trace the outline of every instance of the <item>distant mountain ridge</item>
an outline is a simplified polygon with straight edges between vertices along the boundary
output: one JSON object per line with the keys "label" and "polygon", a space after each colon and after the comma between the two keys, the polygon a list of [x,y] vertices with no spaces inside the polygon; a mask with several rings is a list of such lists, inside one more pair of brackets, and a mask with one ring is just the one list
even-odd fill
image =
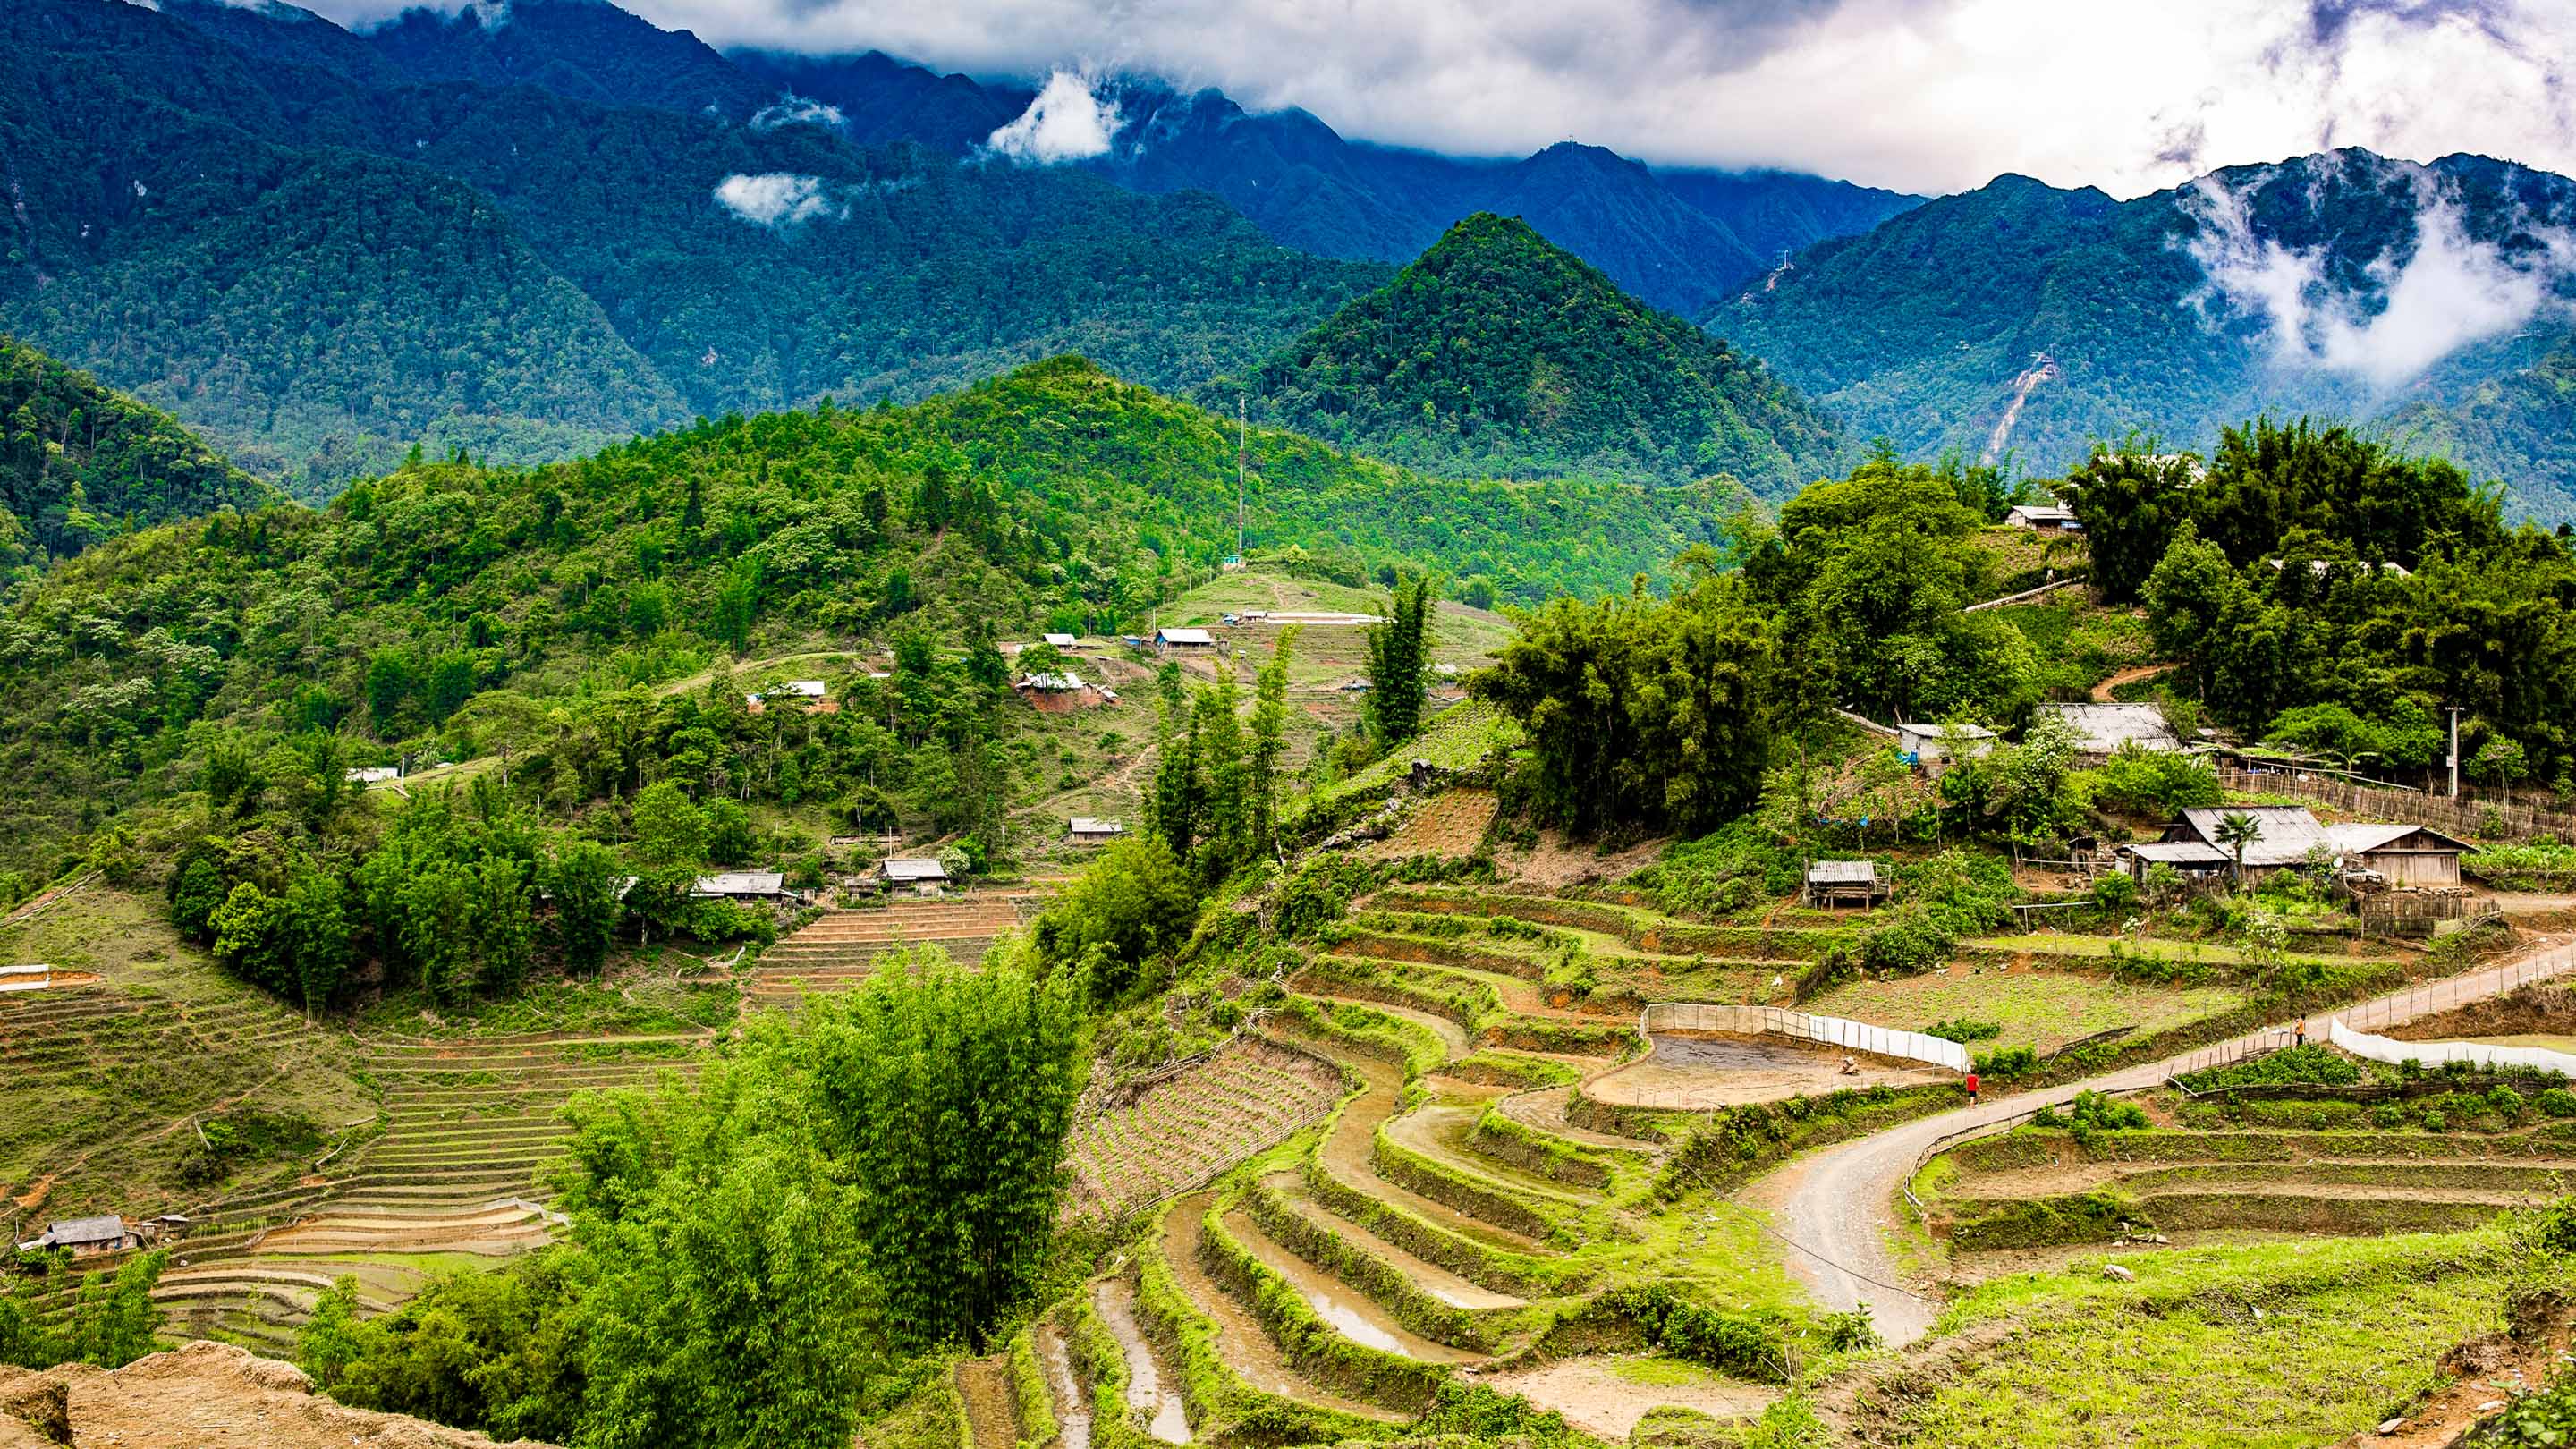
{"label": "distant mountain ridge", "polygon": [[[2012,176],[1894,217],[1870,233],[1818,244],[1771,284],[1715,306],[1704,321],[1760,355],[1867,436],[1887,436],[1908,453],[2009,451],[2042,476],[2080,460],[2093,442],[2144,432],[2171,447],[2207,448],[2220,426],[2264,411],[2352,417],[2415,446],[2459,447],[2468,465],[2509,482],[2518,509],[2552,521],[2576,516],[2566,379],[2576,279],[2551,264],[2552,240],[2576,229],[2576,181],[2485,158],[2454,155],[2425,167],[2351,150],[2219,171],[2190,185],[2127,201]],[[2434,282],[2531,295],[2526,319],[2480,332],[2465,305],[2422,305]],[[2420,258],[2427,266],[2411,296],[2394,290]]]}
{"label": "distant mountain ridge", "polygon": [[[1662,483],[1723,476],[1775,500],[1847,464],[1852,450],[1837,424],[1760,364],[1692,325],[1621,293],[1607,276],[1545,240],[1525,221],[1481,213],[1461,221],[1385,286],[1355,300],[1272,357],[1242,387],[1266,421],[1443,476],[1585,476]],[[1215,407],[1239,385],[1222,378],[1200,392]]]}

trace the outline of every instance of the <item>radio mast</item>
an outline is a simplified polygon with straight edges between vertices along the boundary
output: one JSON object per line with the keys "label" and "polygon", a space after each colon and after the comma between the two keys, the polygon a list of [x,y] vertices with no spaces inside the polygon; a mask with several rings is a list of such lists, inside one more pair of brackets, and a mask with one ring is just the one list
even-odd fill
{"label": "radio mast", "polygon": [[1239,563],[1243,559],[1245,540],[1245,493],[1247,430],[1244,396],[1238,394],[1238,535],[1236,558]]}

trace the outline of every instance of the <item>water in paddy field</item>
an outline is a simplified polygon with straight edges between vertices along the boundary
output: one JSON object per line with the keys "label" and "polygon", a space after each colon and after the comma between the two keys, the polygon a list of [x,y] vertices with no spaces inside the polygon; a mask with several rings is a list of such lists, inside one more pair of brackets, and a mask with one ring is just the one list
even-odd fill
{"label": "water in paddy field", "polygon": [[1051,1326],[1042,1326],[1038,1333],[1038,1344],[1048,1385],[1055,1402],[1063,1449],[1090,1449],[1092,1420],[1086,1407],[1087,1401],[1071,1368],[1068,1349],[1062,1336]]}
{"label": "water in paddy field", "polygon": [[1094,1291],[1095,1307],[1120,1343],[1125,1354],[1128,1377],[1126,1397],[1129,1408],[1147,1411],[1150,1416],[1147,1431],[1152,1438],[1171,1444],[1188,1444],[1192,1438],[1178,1390],[1164,1391],[1159,1366],[1134,1316],[1132,1288],[1122,1280],[1112,1279],[1101,1282]]}
{"label": "water in paddy field", "polygon": [[1723,1070],[1768,1070],[1812,1067],[1816,1054],[1808,1049],[1739,1038],[1657,1035],[1652,1036],[1652,1050],[1648,1060],[1656,1065]]}

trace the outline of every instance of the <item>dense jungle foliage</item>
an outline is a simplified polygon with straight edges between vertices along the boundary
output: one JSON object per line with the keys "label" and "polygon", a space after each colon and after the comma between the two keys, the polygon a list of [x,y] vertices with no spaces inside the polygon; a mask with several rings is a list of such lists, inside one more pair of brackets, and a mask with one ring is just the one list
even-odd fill
{"label": "dense jungle foliage", "polygon": [[[534,471],[425,460],[354,488],[323,513],[290,506],[166,526],[110,541],[24,591],[0,620],[0,747],[18,783],[4,805],[7,865],[43,877],[73,834],[188,787],[211,760],[213,724],[259,733],[258,753],[324,733],[345,765],[504,751],[520,797],[559,820],[673,774],[699,792],[711,774],[778,799],[847,799],[854,813],[966,827],[994,770],[958,723],[956,670],[986,658],[983,692],[1002,685],[992,628],[1143,629],[1151,605],[1204,576],[1231,542],[1233,428],[1068,358],[910,408],[836,409],[723,420]],[[1251,536],[1354,580],[1416,558],[1488,572],[1512,598],[1604,590],[1703,538],[1714,509],[1706,492],[1584,483],[1517,485],[1434,482],[1267,429],[1251,437]],[[807,641],[845,650],[862,639],[893,648],[892,669],[829,668],[851,706],[835,715],[747,713],[739,686],[657,691],[716,662]],[[1521,546],[1540,535],[1570,540],[1544,552]],[[973,622],[988,642],[961,662]]]}
{"label": "dense jungle foliage", "polygon": [[[1317,437],[1432,471],[1475,476],[1601,476],[1670,482],[1722,474],[1775,498],[1840,465],[1849,448],[1837,425],[1756,361],[1684,322],[1622,294],[1608,277],[1544,240],[1523,221],[1482,214],[1465,218],[1386,286],[1352,302],[1263,364],[1244,387],[1263,417]],[[1222,379],[1201,392],[1213,400],[1235,385]]]}
{"label": "dense jungle foliage", "polygon": [[91,377],[0,335],[0,581],[39,570],[48,558],[76,553],[100,539],[169,520],[195,517],[225,508],[253,508],[276,500],[275,491],[231,466],[167,414],[101,387]]}
{"label": "dense jungle foliage", "polygon": [[2161,655],[2183,661],[2186,690],[2219,722],[2252,736],[2266,731],[2329,756],[2398,768],[2429,766],[2441,756],[2443,710],[2461,708],[2463,761],[2492,758],[2496,783],[2561,780],[2576,757],[2565,722],[2576,697],[2576,635],[2568,627],[2576,597],[2576,562],[2564,537],[2504,523],[2500,499],[2445,461],[2413,459],[2345,427],[2263,420],[2226,432],[2208,463],[2103,447],[2062,490],[2085,523],[2097,578],[2110,599],[2141,601]]}

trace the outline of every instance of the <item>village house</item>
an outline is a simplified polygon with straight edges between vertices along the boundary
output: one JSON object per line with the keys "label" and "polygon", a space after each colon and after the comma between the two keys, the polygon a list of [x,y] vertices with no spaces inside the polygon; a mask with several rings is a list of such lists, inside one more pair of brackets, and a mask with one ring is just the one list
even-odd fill
{"label": "village house", "polygon": [[2034,717],[2054,717],[2066,721],[2078,734],[2078,763],[2086,766],[2099,765],[2123,746],[2132,744],[2148,752],[2165,753],[2181,751],[2185,745],[2164,717],[2162,710],[2154,704],[2085,702],[2081,703],[2045,703],[2038,706]]}
{"label": "village house", "polygon": [[1806,902],[1810,907],[1827,908],[1850,906],[1869,908],[1887,899],[1890,892],[1878,875],[1876,863],[1868,860],[1851,861],[1816,861],[1809,864],[1806,873]]}
{"label": "village house", "polygon": [[[76,1259],[144,1247],[158,1240],[165,1221],[129,1222],[116,1215],[109,1214],[56,1221],[36,1238],[16,1243],[19,1252],[46,1252],[66,1248]],[[184,1227],[186,1220],[180,1217],[174,1221]]]}
{"label": "village house", "polygon": [[1074,844],[1100,844],[1122,837],[1127,831],[1122,821],[1090,817],[1070,817],[1067,837]]}
{"label": "village house", "polygon": [[1200,628],[1170,628],[1157,630],[1154,642],[1158,648],[1192,651],[1214,650],[1217,642],[1207,629]]}
{"label": "village house", "polygon": [[1937,779],[1946,771],[1954,756],[1969,759],[1982,758],[1993,750],[1996,737],[1993,731],[1973,724],[1948,725],[1898,722],[1899,751],[1931,778]]}
{"label": "village house", "polygon": [[2342,854],[2346,870],[2367,869],[2394,887],[2455,886],[2462,884],[2461,857],[2472,848],[2464,842],[2419,825],[2403,823],[2357,822],[2327,826],[2327,833]]}
{"label": "village house", "polygon": [[746,695],[748,711],[755,714],[763,713],[771,702],[799,705],[806,713],[835,713],[839,705],[829,694],[827,683],[819,680],[799,680],[788,682],[774,690]]}
{"label": "village house", "polygon": [[784,878],[781,872],[725,872],[697,878],[691,893],[693,897],[706,899],[773,900],[783,895]]}
{"label": "village house", "polygon": [[403,777],[399,766],[382,766],[378,767],[360,767],[347,769],[344,773],[344,780],[349,783],[368,784],[396,782]]}
{"label": "village house", "polygon": [[2312,861],[2332,861],[2339,872],[2370,871],[2393,886],[2454,886],[2461,882],[2460,858],[2471,847],[2446,835],[2413,824],[2362,822],[2323,826],[2308,809],[2284,806],[2196,807],[2168,826],[2161,841],[2120,847],[2133,875],[2142,882],[2151,866],[2161,862],[2188,877],[2203,878],[2232,875],[2236,866],[2235,849],[2220,839],[2221,823],[2231,814],[2244,814],[2257,824],[2259,836],[2244,848],[2244,874],[2249,884],[2282,870],[2303,868]]}
{"label": "village house", "polygon": [[2005,521],[2008,526],[2046,532],[2080,532],[2082,527],[2073,510],[2054,504],[2026,504],[2015,506],[2008,510]]}
{"label": "village house", "polygon": [[940,861],[934,858],[889,858],[880,863],[880,879],[888,890],[901,890],[924,896],[940,894],[949,880],[948,873]]}
{"label": "village house", "polygon": [[1042,641],[1047,645],[1060,651],[1069,651],[1079,647],[1078,637],[1069,633],[1050,632],[1042,635]]}

